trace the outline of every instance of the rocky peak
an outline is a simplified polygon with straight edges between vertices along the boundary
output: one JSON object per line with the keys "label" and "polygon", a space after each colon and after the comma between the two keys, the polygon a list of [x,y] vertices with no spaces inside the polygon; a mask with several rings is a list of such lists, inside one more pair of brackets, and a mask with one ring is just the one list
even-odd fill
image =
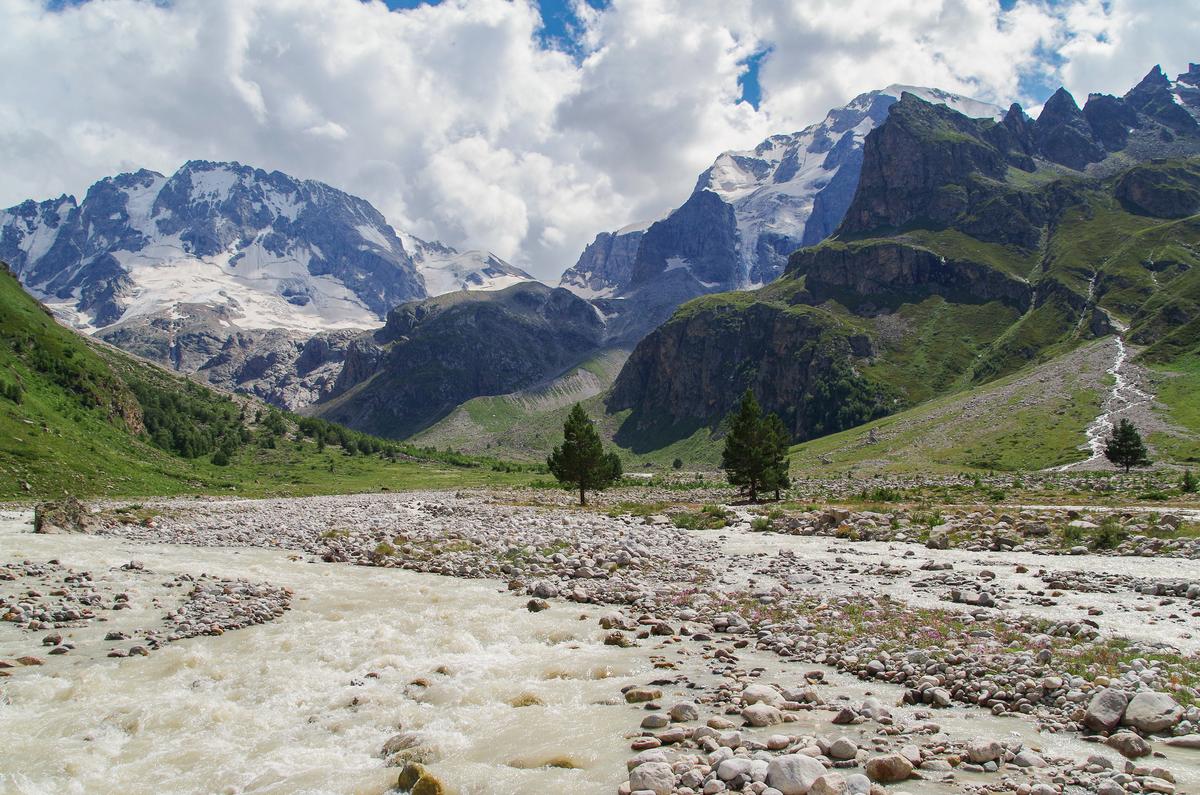
{"label": "rocky peak", "polygon": [[1091,94],[1083,109],[1083,113],[1096,138],[1105,149],[1115,152],[1126,147],[1131,130],[1140,126],[1140,121],[1137,112],[1125,99],[1106,94]]}
{"label": "rocky peak", "polygon": [[[889,109],[906,91],[931,103],[952,107],[970,116],[998,118],[1003,112],[995,106],[936,89],[895,84],[859,95],[842,107],[831,109],[823,120],[794,133],[772,135],[751,149],[724,151],[699,177],[687,203],[656,223],[598,235],[560,283],[586,297],[628,297],[631,292],[666,287],[686,299],[716,289],[743,289],[771,282],[785,269],[788,254],[797,247],[815,244],[829,236],[841,221],[853,197],[863,158],[864,137],[887,118]],[[695,275],[690,288],[681,283],[688,272]]]}
{"label": "rocky peak", "polygon": [[1124,98],[1132,108],[1156,121],[1176,133],[1191,135],[1200,134],[1200,124],[1189,110],[1183,106],[1176,94],[1175,87],[1167,78],[1159,66],[1155,66],[1134,88],[1127,92]]}
{"label": "rocky peak", "polygon": [[1040,153],[1048,160],[1078,170],[1084,169],[1089,164],[1101,160],[1106,156],[1103,147],[1098,143],[1086,118],[1073,97],[1065,88],[1060,87],[1045,104],[1042,111],[1034,125],[1034,139]]}
{"label": "rocky peak", "polygon": [[1003,179],[1009,164],[1006,154],[986,140],[987,132],[998,127],[989,120],[971,119],[947,107],[930,103],[906,92],[891,109],[886,123],[878,127],[867,136],[862,169],[857,191],[838,233],[856,235],[883,228],[898,228],[920,217],[947,222],[965,210],[966,193],[951,194],[940,190],[943,185],[960,181],[968,175],[977,174],[994,179]]}
{"label": "rocky peak", "polygon": [[1154,65],[1149,71],[1135,87],[1128,92],[1129,95],[1139,95],[1152,94],[1162,90],[1169,90],[1171,87],[1171,82],[1160,65]]}

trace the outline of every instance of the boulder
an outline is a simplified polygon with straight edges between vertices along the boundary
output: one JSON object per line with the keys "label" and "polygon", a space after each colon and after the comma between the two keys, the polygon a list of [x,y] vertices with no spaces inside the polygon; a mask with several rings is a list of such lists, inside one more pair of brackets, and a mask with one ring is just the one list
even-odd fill
{"label": "boulder", "polygon": [[631,770],[629,782],[631,791],[643,791],[652,792],[656,795],[670,795],[674,788],[675,782],[675,776],[671,766],[665,762],[646,762]]}
{"label": "boulder", "polygon": [[1147,733],[1166,731],[1176,725],[1182,718],[1183,710],[1172,697],[1164,693],[1152,691],[1142,691],[1135,694],[1126,707],[1121,723]]}
{"label": "boulder", "polygon": [[789,754],[776,757],[768,765],[766,784],[778,790],[784,795],[808,795],[818,779],[826,775],[826,769],[820,762],[811,757],[799,754]]}
{"label": "boulder", "polygon": [[1086,727],[1095,731],[1111,731],[1120,723],[1128,702],[1125,692],[1114,688],[1105,688],[1094,695],[1089,703],[1085,714],[1084,723]]}
{"label": "boulder", "polygon": [[752,705],[758,703],[764,703],[778,708],[785,700],[782,694],[774,688],[766,685],[749,685],[743,691],[741,695],[743,700],[746,705]]}
{"label": "boulder", "polygon": [[900,754],[888,754],[881,756],[874,757],[866,762],[866,774],[873,781],[881,783],[891,783],[903,781],[909,778],[913,771],[913,764]]}
{"label": "boulder", "polygon": [[662,691],[651,687],[634,687],[625,692],[625,699],[627,703],[641,703],[653,701],[662,697]]}
{"label": "boulder", "polygon": [[829,747],[828,755],[831,759],[838,760],[851,760],[856,757],[858,750],[858,745],[848,738],[843,736],[833,741]]}
{"label": "boulder", "polygon": [[846,795],[849,791],[845,777],[839,773],[833,772],[828,772],[816,780],[809,791],[809,795]]}
{"label": "boulder", "polygon": [[1003,754],[1003,747],[995,740],[977,737],[968,742],[966,748],[967,757],[972,763],[979,764],[1000,760]]}
{"label": "boulder", "polygon": [[1106,744],[1128,758],[1133,759],[1149,755],[1151,751],[1150,744],[1138,734],[1130,731],[1118,731],[1107,738]]}
{"label": "boulder", "polygon": [[741,714],[748,724],[754,727],[763,727],[775,725],[783,722],[783,716],[779,708],[763,703],[756,703],[744,708]]}

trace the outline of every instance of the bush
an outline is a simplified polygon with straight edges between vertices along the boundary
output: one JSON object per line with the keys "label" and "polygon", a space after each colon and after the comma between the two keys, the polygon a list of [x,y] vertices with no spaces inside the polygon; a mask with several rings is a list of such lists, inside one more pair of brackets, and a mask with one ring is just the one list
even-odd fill
{"label": "bush", "polygon": [[902,500],[904,495],[899,489],[892,487],[877,487],[870,489],[863,489],[858,496],[860,500],[867,502],[894,502]]}
{"label": "bush", "polygon": [[769,532],[774,530],[772,519],[766,516],[760,516],[754,518],[751,523],[751,530],[757,532]]}
{"label": "bush", "polygon": [[0,382],[0,395],[6,398],[12,402],[18,404],[22,403],[23,397],[23,389],[19,383],[12,383]]}
{"label": "bush", "polygon": [[729,525],[731,517],[729,513],[719,506],[713,505],[707,505],[697,512],[686,512],[676,514],[671,518],[676,527],[692,530],[707,529],[720,529]]}
{"label": "bush", "polygon": [[682,469],[683,465],[683,461],[679,458],[675,458],[672,463],[673,469],[678,470]]}
{"label": "bush", "polygon": [[216,466],[224,467],[230,465],[230,455],[224,447],[217,450],[212,456],[211,463]]}
{"label": "bush", "polygon": [[1200,481],[1190,469],[1185,471],[1181,479],[1180,486],[1181,493],[1196,493],[1200,485]]}
{"label": "bush", "polygon": [[1093,533],[1090,544],[1092,549],[1115,549],[1128,535],[1116,517],[1107,517]]}
{"label": "bush", "polygon": [[1082,542],[1084,535],[1083,528],[1069,524],[1062,527],[1060,531],[1060,536],[1064,545],[1069,546],[1077,546]]}

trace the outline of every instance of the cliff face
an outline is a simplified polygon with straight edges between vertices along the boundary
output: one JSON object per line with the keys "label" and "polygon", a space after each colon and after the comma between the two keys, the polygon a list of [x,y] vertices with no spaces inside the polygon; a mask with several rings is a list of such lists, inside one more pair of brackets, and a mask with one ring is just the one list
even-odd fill
{"label": "cliff face", "polygon": [[967,304],[981,304],[998,301],[1023,311],[1029,308],[1033,290],[1027,281],[971,260],[949,259],[928,249],[895,241],[887,240],[848,245],[836,243],[814,249],[802,249],[794,254],[789,263],[789,274],[794,278],[803,278],[808,297],[814,304],[834,300],[849,308],[869,312],[906,303],[916,303],[932,295],[938,295],[952,302]]}
{"label": "cliff face", "polygon": [[1143,165],[1131,169],[1120,178],[1116,186],[1116,196],[1128,211],[1161,218],[1181,219],[1200,213],[1200,166],[1194,163],[1177,163],[1163,162]]}
{"label": "cliff face", "polygon": [[[847,328],[833,316],[819,309],[761,302],[743,306],[719,300],[698,299],[641,343],[626,364],[607,401],[609,411],[633,410],[621,433],[631,441],[644,434],[652,437],[678,430],[685,433],[698,423],[716,423],[735,405],[747,388],[753,390],[766,410],[780,414],[795,438],[802,439],[836,431],[884,413],[884,391],[849,370],[846,362],[872,356],[870,338]],[[840,390],[846,393],[862,393],[867,399],[853,406],[830,403],[830,390]]]}
{"label": "cliff face", "polygon": [[534,283],[524,283],[497,292],[451,295],[400,305],[389,314],[386,326],[376,334],[359,337],[349,346],[335,398],[317,408],[317,414],[361,430],[395,438],[407,437],[429,425],[463,402],[473,397],[509,393],[557,376],[597,350],[603,337],[603,324],[593,307],[567,290]]}
{"label": "cliff face", "polygon": [[959,190],[946,190],[947,186],[966,174],[977,174],[994,179],[1002,179],[1008,166],[1005,156],[983,138],[986,122],[968,118],[943,106],[934,106],[906,93],[892,109],[887,122],[868,135],[864,148],[864,163],[856,194],[839,230],[839,234],[854,235],[885,228],[899,228],[921,219],[945,225],[971,207],[971,186],[965,185]]}

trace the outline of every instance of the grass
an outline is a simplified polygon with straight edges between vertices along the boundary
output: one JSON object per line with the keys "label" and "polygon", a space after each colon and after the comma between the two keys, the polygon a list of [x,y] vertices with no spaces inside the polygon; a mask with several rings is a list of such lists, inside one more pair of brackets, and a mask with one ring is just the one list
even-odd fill
{"label": "grass", "polygon": [[[874,472],[945,473],[1033,470],[1079,460],[1083,455],[1077,448],[1086,440],[1085,429],[1100,411],[1100,394],[1081,385],[1080,372],[1087,351],[1077,351],[1056,362],[1022,372],[987,385],[930,401],[917,407],[849,430],[792,447],[792,470],[811,476],[852,472],[863,475]],[[893,494],[876,495],[872,502],[889,502]],[[1038,383],[1038,392],[1032,396],[1023,383]]]}
{"label": "grass", "polygon": [[690,530],[708,530],[721,529],[728,526],[733,518],[732,514],[721,507],[716,505],[705,505],[698,511],[686,511],[673,514],[671,518],[674,525],[679,528]]}
{"label": "grass", "polygon": [[1157,400],[1166,406],[1167,417],[1173,422],[1195,433],[1200,434],[1200,355],[1191,355],[1177,360],[1168,365],[1161,366],[1159,370],[1165,377],[1158,386]]}
{"label": "grass", "polygon": [[1060,662],[1067,673],[1093,680],[1101,676],[1114,679],[1130,668],[1135,660],[1159,664],[1165,668],[1168,687],[1176,701],[1186,707],[1200,702],[1193,693],[1200,685],[1200,656],[1161,652],[1148,652],[1136,648],[1132,642],[1124,638],[1106,638],[1093,643],[1076,646],[1059,652]]}

